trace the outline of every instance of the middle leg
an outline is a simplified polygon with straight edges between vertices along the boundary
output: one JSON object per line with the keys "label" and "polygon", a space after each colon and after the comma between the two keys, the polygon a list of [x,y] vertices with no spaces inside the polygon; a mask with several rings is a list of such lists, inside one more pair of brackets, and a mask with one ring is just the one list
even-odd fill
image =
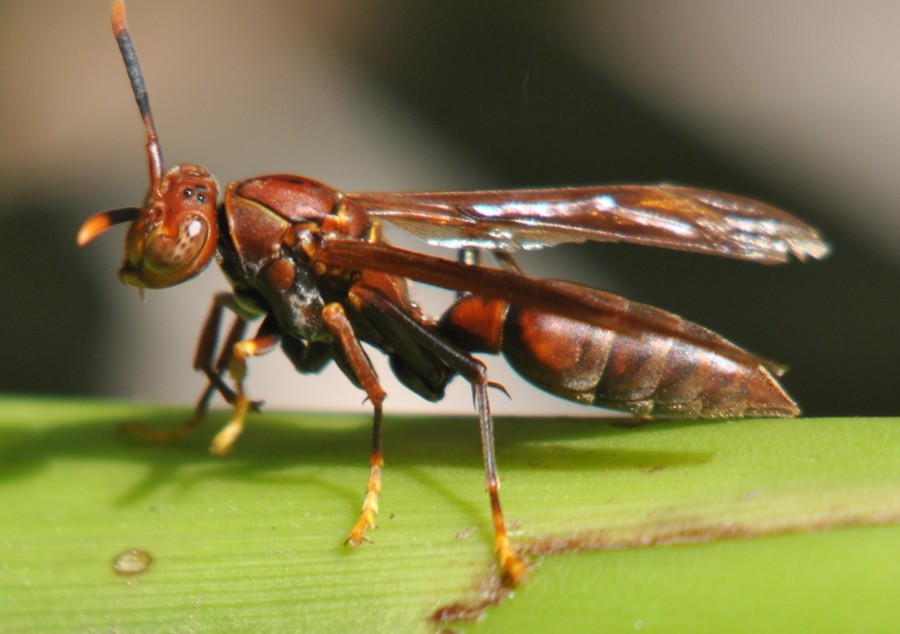
{"label": "middle leg", "polygon": [[376,290],[357,284],[349,293],[350,300],[360,314],[380,318],[373,315],[373,311],[378,313],[382,319],[387,318],[402,326],[418,344],[432,352],[453,370],[467,380],[472,386],[474,403],[479,417],[486,485],[491,505],[497,560],[503,579],[511,585],[518,585],[527,579],[529,567],[527,561],[520,555],[512,544],[507,532],[499,497],[500,481],[497,473],[494,440],[493,424],[488,395],[488,389],[497,385],[488,380],[486,368],[483,363],[464,350],[447,341],[422,325]]}
{"label": "middle leg", "polygon": [[374,528],[381,488],[381,476],[384,463],[382,449],[382,404],[386,396],[368,357],[358,339],[343,307],[336,302],[326,306],[323,311],[323,317],[326,325],[342,350],[350,369],[365,392],[374,409],[372,450],[370,456],[370,474],[361,513],[349,532],[346,540],[347,544],[355,547],[366,541],[370,541],[366,534],[367,529]]}

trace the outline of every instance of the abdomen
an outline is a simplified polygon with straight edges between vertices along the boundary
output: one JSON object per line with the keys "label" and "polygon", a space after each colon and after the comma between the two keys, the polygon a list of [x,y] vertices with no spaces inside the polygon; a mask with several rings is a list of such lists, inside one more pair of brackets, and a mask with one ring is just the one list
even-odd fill
{"label": "abdomen", "polygon": [[520,375],[543,390],[566,399],[590,405],[628,411],[635,414],[668,417],[788,417],[797,415],[799,410],[771,373],[761,365],[747,365],[732,360],[715,351],[671,337],[648,334],[641,336],[620,333],[536,310],[512,306],[500,301],[464,296],[443,315],[438,327],[442,334],[468,350],[502,354]]}

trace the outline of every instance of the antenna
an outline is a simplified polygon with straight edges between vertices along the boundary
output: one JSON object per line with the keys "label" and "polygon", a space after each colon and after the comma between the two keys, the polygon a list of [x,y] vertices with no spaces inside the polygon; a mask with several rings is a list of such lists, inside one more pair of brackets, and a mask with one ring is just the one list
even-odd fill
{"label": "antenna", "polygon": [[112,28],[119,47],[147,135],[147,152],[149,165],[151,190],[158,190],[162,180],[162,163],[161,152],[149,102],[149,98],[141,69],[134,46],[126,25],[124,4],[122,0],[116,0],[112,8],[111,17]]}

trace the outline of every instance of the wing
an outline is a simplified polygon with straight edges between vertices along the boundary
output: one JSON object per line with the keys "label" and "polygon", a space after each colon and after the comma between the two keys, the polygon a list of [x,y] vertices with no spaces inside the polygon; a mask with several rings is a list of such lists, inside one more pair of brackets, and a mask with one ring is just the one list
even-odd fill
{"label": "wing", "polygon": [[814,229],[786,213],[758,201],[734,195],[699,189],[666,185],[646,186],[616,186],[469,192],[417,193],[359,193],[347,195],[368,213],[436,245],[454,248],[471,247],[500,251],[540,248],[566,242],[601,241],[623,241],[768,263],[786,262],[792,254],[799,259],[824,257],[830,250]]}
{"label": "wing", "polygon": [[752,367],[763,366],[780,376],[787,369],[778,363],[753,355],[711,331],[658,308],[633,302],[614,294],[572,284],[559,285],[547,280],[532,278],[509,271],[465,264],[387,245],[335,237],[324,237],[315,249],[312,260],[342,268],[380,271],[436,286],[501,300],[524,307],[535,308],[624,334],[639,337],[646,333],[672,337],[718,353],[738,363]]}

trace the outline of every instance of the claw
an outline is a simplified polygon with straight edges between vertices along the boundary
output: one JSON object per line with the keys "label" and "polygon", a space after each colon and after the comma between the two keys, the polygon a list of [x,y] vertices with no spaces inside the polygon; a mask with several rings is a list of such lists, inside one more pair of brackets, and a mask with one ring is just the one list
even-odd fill
{"label": "claw", "polygon": [[375,524],[374,520],[378,510],[364,509],[360,516],[350,530],[346,539],[345,544],[355,548],[366,542],[373,542],[366,534],[367,529],[374,528]]}
{"label": "claw", "polygon": [[530,568],[528,561],[517,552],[510,542],[507,536],[503,535],[502,537],[498,536],[496,543],[496,548],[499,568],[503,581],[510,586],[514,587],[525,583],[528,579]]}

